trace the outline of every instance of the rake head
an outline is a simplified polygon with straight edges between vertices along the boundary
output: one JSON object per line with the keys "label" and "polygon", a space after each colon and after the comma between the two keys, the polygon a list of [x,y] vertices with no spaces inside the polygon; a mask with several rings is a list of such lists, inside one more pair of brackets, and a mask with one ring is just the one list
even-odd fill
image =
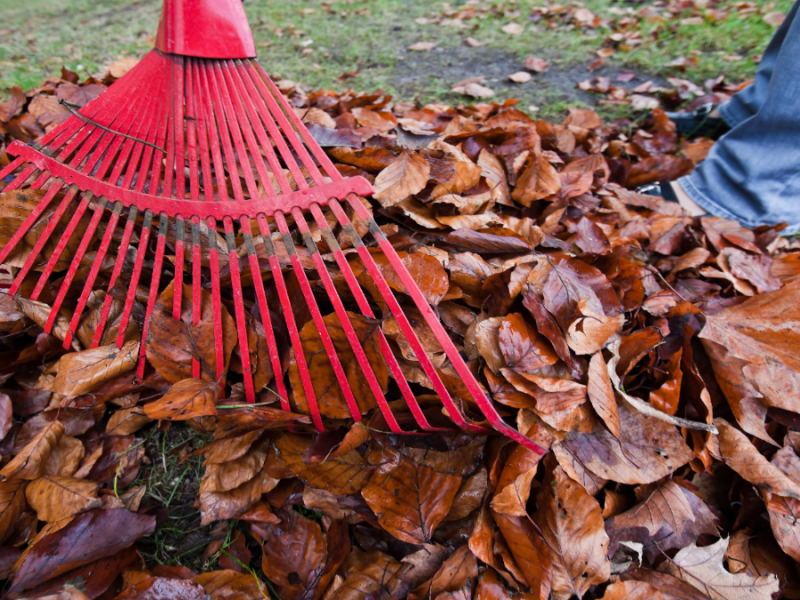
{"label": "rake head", "polygon": [[[71,314],[64,338],[65,349],[72,344],[93,290],[102,284],[108,290],[96,322],[92,347],[100,345],[108,325],[114,293],[125,293],[115,344],[121,349],[138,300],[145,304],[137,372],[144,375],[148,334],[159,294],[172,285],[171,316],[197,327],[203,314],[212,314],[214,356],[223,357],[225,306],[232,306],[246,398],[256,400],[250,331],[254,314],[263,325],[269,363],[275,375],[274,386],[283,408],[308,411],[316,428],[322,432],[325,409],[320,407],[320,382],[314,382],[313,363],[321,359],[303,347],[303,332],[294,318],[298,294],[290,294],[288,274],[299,289],[350,416],[361,420],[364,395],[371,395],[392,432],[405,433],[386,397],[391,375],[417,426],[425,431],[438,431],[428,420],[377,319],[391,316],[450,418],[462,429],[486,432],[465,417],[463,403],[475,404],[494,428],[541,454],[543,450],[503,421],[404,264],[359,196],[371,195],[373,189],[363,177],[344,179],[254,58],[254,48],[240,2],[233,0],[219,29],[227,43],[198,44],[202,36],[179,36],[191,22],[201,31],[217,32],[217,3],[166,1],[157,46],[132,71],[33,146],[13,142],[7,152],[16,157],[0,174],[0,181],[11,179],[5,192],[26,188],[41,190],[41,198],[0,253],[0,265],[25,242],[33,247],[16,272],[9,293],[39,301],[43,293],[54,299],[44,330],[50,334],[61,314]],[[447,378],[429,359],[411,321],[391,288],[403,289],[444,352],[456,376]],[[285,365],[276,333],[287,333],[300,382],[286,388]],[[226,374],[223,360],[214,360],[214,378],[224,384]],[[336,315],[335,340],[320,303]],[[277,295],[280,317],[269,309],[268,296]],[[379,323],[366,340],[363,322]],[[201,362],[193,360],[193,376],[200,377]],[[365,385],[353,390],[353,371]],[[191,316],[185,317],[185,298],[191,298]],[[83,259],[95,253],[87,274]],[[359,237],[358,231],[369,232],[369,245]]]}

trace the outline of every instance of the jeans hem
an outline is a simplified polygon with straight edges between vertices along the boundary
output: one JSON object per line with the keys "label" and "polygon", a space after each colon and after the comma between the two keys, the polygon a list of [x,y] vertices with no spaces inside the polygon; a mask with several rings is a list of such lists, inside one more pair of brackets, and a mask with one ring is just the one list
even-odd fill
{"label": "jeans hem", "polygon": [[[677,181],[688,196],[712,216],[721,217],[736,221],[745,228],[752,229],[764,225],[770,225],[773,223],[761,222],[752,222],[734,214],[710,199],[692,181],[693,174],[679,178]],[[800,223],[789,223],[787,228],[780,234],[784,236],[796,234],[800,228]]]}
{"label": "jeans hem", "polygon": [[739,108],[734,108],[735,100],[732,100],[719,105],[718,110],[722,119],[731,129],[735,127],[752,116],[750,113]]}

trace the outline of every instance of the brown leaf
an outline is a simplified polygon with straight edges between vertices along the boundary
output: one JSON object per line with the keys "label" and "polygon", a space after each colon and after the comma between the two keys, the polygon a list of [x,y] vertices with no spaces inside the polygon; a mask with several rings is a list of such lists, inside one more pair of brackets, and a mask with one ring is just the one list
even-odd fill
{"label": "brown leaf", "polygon": [[620,419],[614,389],[608,374],[607,366],[600,352],[594,355],[590,361],[588,376],[587,394],[592,406],[608,428],[609,432],[617,439],[621,441],[620,424]]}
{"label": "brown leaf", "polygon": [[19,517],[25,509],[26,505],[25,497],[26,481],[19,479],[0,482],[0,544],[4,541],[11,535]]}
{"label": "brown leaf", "polygon": [[148,515],[141,515],[122,509],[94,510],[77,516],[65,527],[38,540],[24,558],[12,583],[11,591],[20,591],[103,557],[110,556],[131,545],[141,537],[152,534],[155,528],[155,517]]}
{"label": "brown leaf", "polygon": [[491,504],[492,509],[496,513],[514,517],[527,517],[527,511],[526,506],[530,496],[532,481],[536,474],[538,465],[536,465],[519,475],[513,482],[508,484],[493,497]]}
{"label": "brown leaf", "polygon": [[201,481],[200,488],[200,493],[211,492],[225,492],[230,491],[251,480],[262,470],[266,459],[267,444],[259,443],[251,448],[245,455],[221,464],[207,464],[205,473]]}
{"label": "brown leaf", "polygon": [[461,482],[461,477],[440,473],[428,467],[418,465],[405,457],[389,455],[389,462],[376,471],[370,482],[362,491],[362,495],[370,507],[375,513],[381,526],[394,536],[403,541],[414,544],[430,543],[434,530],[449,512]]}
{"label": "brown leaf", "polygon": [[659,420],[646,416],[623,402],[618,405],[621,439],[617,439],[606,429],[596,430],[590,433],[568,432],[558,445],[570,453],[574,462],[597,476],[621,483],[634,484],[654,482],[668,475],[691,460],[694,456],[675,427]]}
{"label": "brown leaf", "polygon": [[115,344],[67,354],[62,357],[56,365],[57,373],[53,387],[66,396],[77,396],[91,392],[103,383],[113,379],[121,374],[133,369],[137,362],[139,349],[139,341],[126,343],[122,348],[117,348]]}
{"label": "brown leaf", "polygon": [[[351,414],[342,388],[315,324],[311,320],[301,329],[300,336],[316,398],[322,415],[331,418],[350,418]],[[332,340],[338,358],[346,375],[347,381],[360,410],[364,413],[377,406],[377,402],[337,314],[332,313],[324,317],[325,326]],[[379,384],[384,393],[388,390],[388,368],[380,348],[380,321],[348,312],[348,316]],[[310,409],[300,377],[299,369],[294,358],[289,364],[289,375],[298,412],[310,415]]]}
{"label": "brown leaf", "polygon": [[667,572],[700,590],[713,600],[770,600],[780,587],[777,577],[773,574],[754,576],[745,573],[733,574],[725,569],[723,561],[729,542],[729,538],[723,538],[713,544],[702,548],[692,544],[678,552],[672,560],[665,563]]}
{"label": "brown leaf", "polygon": [[785,474],[776,466],[769,462],[748,439],[745,435],[736,429],[726,421],[718,418],[713,421],[719,430],[719,448],[723,461],[747,481],[755,485],[762,486],[774,494],[791,497],[800,500],[800,483],[794,481]]}
{"label": "brown leaf", "polygon": [[110,435],[129,435],[134,433],[152,421],[145,413],[144,408],[140,406],[133,406],[135,407],[119,410],[113,413],[109,419],[106,428],[106,433]]}
{"label": "brown leaf", "polygon": [[501,325],[497,336],[499,347],[505,359],[505,366],[519,372],[532,372],[555,363],[558,359],[546,339],[539,336],[535,328],[527,322],[521,314],[515,313],[506,316]]}
{"label": "brown leaf", "polygon": [[396,576],[402,565],[389,556],[378,551],[366,553],[355,548],[342,568],[345,579],[328,600],[365,600],[378,597],[390,597],[393,589],[399,584]]}
{"label": "brown leaf", "polygon": [[561,181],[557,170],[540,154],[531,158],[526,169],[522,173],[512,194],[512,198],[525,206],[530,207],[534,201],[546,198],[558,192],[561,188]]}
{"label": "brown leaf", "polygon": [[530,56],[526,61],[526,69],[537,73],[541,73],[547,71],[548,64],[545,60],[534,56]]}
{"label": "brown leaf", "polygon": [[17,479],[33,480],[41,476],[44,472],[46,465],[50,456],[64,432],[64,425],[56,420],[44,426],[40,432],[8,463],[0,471],[0,480]]}
{"label": "brown leaf", "polygon": [[741,401],[758,400],[765,405],[800,413],[800,313],[800,304],[796,300],[800,287],[800,279],[787,284],[779,291],[760,295],[708,317],[706,324],[699,336],[711,357],[717,381],[734,409]]}
{"label": "brown leaf", "polygon": [[393,206],[408,197],[417,194],[427,185],[431,168],[429,163],[418,154],[404,150],[399,157],[388,165],[376,178],[374,186],[375,191],[374,196],[386,208]]}
{"label": "brown leaf", "polygon": [[252,574],[246,573],[241,573],[231,570],[219,570],[199,574],[191,580],[202,587],[212,600],[222,599],[241,600],[258,600],[268,593],[266,585]]}
{"label": "brown leaf", "polygon": [[262,495],[274,489],[279,481],[261,473],[249,481],[232,490],[223,492],[206,492],[199,495],[201,513],[202,517],[201,524],[205,525],[218,520],[231,519],[240,517],[256,502],[260,499]]}
{"label": "brown leaf", "polygon": [[354,494],[360,492],[367,484],[375,468],[366,461],[363,456],[354,451],[327,460],[321,463],[306,465],[303,459],[303,455],[311,443],[310,439],[294,434],[286,433],[275,442],[275,446],[279,453],[280,460],[298,477],[310,486],[327,490],[337,495]]}
{"label": "brown leaf", "polygon": [[496,372],[505,367],[506,361],[499,343],[498,334],[504,321],[502,317],[488,317],[481,315],[469,327],[464,337],[464,346],[468,359],[475,359],[481,356],[491,370]]}
{"label": "brown leaf", "polygon": [[550,597],[551,587],[553,576],[553,566],[547,544],[532,523],[529,517],[511,517],[495,513],[494,519],[524,578],[533,593],[533,597],[539,600],[545,600]]}
{"label": "brown leaf", "polygon": [[567,343],[576,355],[589,355],[600,351],[612,337],[620,333],[625,323],[624,313],[607,317],[601,313],[594,312],[586,299],[582,298],[578,301],[577,311],[581,315],[569,325]]}
{"label": "brown leaf", "polygon": [[27,487],[25,493],[28,503],[37,513],[39,520],[47,522],[55,522],[98,507],[102,504],[97,496],[99,484],[84,480],[67,477],[46,475],[31,482]]}
{"label": "brown leaf", "polygon": [[606,590],[604,596],[599,600],[669,600],[658,590],[646,582],[638,581],[613,582]]}
{"label": "brown leaf", "polygon": [[[191,288],[184,286],[182,290],[182,311],[180,320],[172,319],[172,308],[174,293],[173,282],[161,293],[156,303],[156,309],[152,312],[145,348],[148,360],[162,377],[173,384],[193,377],[192,361],[196,359],[200,363],[201,379],[212,381],[217,381],[217,360],[214,333],[214,314],[211,293],[203,289],[201,295],[201,312],[199,324],[193,325],[193,297]],[[237,338],[235,322],[223,303],[221,309],[222,339],[223,344],[222,371],[227,370]]]}
{"label": "brown leaf", "polygon": [[706,504],[694,493],[672,480],[665,480],[649,493],[648,496],[631,509],[613,517],[606,522],[606,530],[611,540],[610,555],[615,554],[619,541],[629,541],[643,544],[645,556],[652,564],[666,551],[683,548],[690,543],[694,543],[700,534],[718,535],[718,531],[714,524],[715,517]]}
{"label": "brown leaf", "polygon": [[220,396],[221,391],[220,386],[215,383],[196,379],[185,379],[173,385],[163,397],[144,406],[145,415],[150,419],[155,420],[161,419],[175,421],[180,421],[205,416],[217,416],[216,402]]}
{"label": "brown leaf", "polygon": [[556,466],[541,486],[537,501],[538,510],[535,517],[550,550],[550,555],[553,565],[553,597],[565,600],[574,595],[582,597],[592,585],[605,582],[610,577],[610,564],[607,556],[609,540],[604,528],[601,509],[598,502],[586,493],[583,487],[568,477],[560,466]]}
{"label": "brown leaf", "polygon": [[0,122],[7,123],[14,117],[20,114],[27,100],[26,96],[22,88],[18,86],[13,86],[11,89],[11,99],[0,104]]}
{"label": "brown leaf", "polygon": [[296,594],[300,593],[312,586],[327,553],[325,536],[318,523],[304,517],[298,512],[291,510],[283,510],[277,514],[281,519],[281,523],[277,525],[266,524],[263,528],[264,535],[261,541],[263,550],[262,569],[265,575],[276,584]]}

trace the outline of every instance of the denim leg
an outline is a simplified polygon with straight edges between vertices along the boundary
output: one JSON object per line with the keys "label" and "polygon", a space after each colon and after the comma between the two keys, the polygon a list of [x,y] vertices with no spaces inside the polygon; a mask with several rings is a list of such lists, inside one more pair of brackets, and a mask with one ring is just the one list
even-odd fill
{"label": "denim leg", "polygon": [[800,19],[793,19],[798,7],[796,3],[778,34],[782,34],[782,41],[770,69],[772,74],[762,106],[752,115],[734,127],[713,146],[706,160],[691,174],[679,180],[680,185],[693,200],[711,214],[736,220],[747,227],[788,222],[789,226],[785,233],[800,231],[800,112],[797,107],[800,93]]}
{"label": "denim leg", "polygon": [[753,83],[743,90],[735,94],[730,101],[719,106],[720,115],[730,128],[734,127],[756,113],[765,102],[770,81],[774,72],[776,61],[788,32],[793,22],[798,9],[799,0],[791,9],[782,25],[778,29],[764,53]]}

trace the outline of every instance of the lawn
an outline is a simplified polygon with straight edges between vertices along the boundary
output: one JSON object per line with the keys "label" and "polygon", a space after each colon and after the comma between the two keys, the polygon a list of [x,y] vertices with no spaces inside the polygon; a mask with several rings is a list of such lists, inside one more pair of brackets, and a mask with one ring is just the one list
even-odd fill
{"label": "lawn", "polygon": [[[245,1],[261,59],[270,73],[301,82],[310,89],[352,87],[359,90],[381,89],[406,100],[452,103],[465,100],[449,91],[455,82],[480,75],[500,100],[518,97],[526,108],[540,109],[544,115],[557,115],[569,105],[594,102],[593,94],[575,89],[576,82],[595,76],[615,77],[622,71],[631,71],[637,77],[625,85],[633,87],[651,78],[660,85],[669,76],[680,76],[699,84],[720,74],[737,83],[753,76],[760,55],[775,29],[768,15],[788,11],[792,0],[772,2],[675,2],[634,3],[592,0],[560,6],[542,1],[471,0],[447,3],[406,0]],[[0,0],[0,96],[6,97],[9,86],[35,87],[46,77],[59,74],[62,64],[84,76],[103,72],[103,67],[121,56],[140,56],[151,47],[160,9],[160,0],[30,0],[22,4],[14,0]],[[542,57],[550,66],[524,85],[510,82],[507,76],[522,69],[528,56]],[[418,42],[433,42],[435,49],[417,52],[407,49]],[[598,68],[598,51],[608,54],[615,52]],[[509,24],[517,24],[522,31],[515,34]]]}

